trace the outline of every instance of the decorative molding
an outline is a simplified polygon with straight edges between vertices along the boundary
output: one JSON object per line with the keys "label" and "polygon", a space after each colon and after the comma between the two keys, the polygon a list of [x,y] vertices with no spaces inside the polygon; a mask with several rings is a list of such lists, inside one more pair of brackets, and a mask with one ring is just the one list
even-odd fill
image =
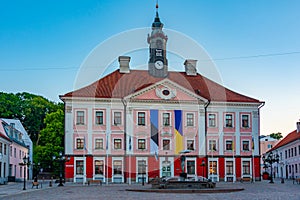
{"label": "decorative molding", "polygon": [[157,97],[167,100],[172,99],[175,97],[176,97],[177,93],[176,89],[172,89],[166,86],[161,87],[163,88],[156,87],[156,89],[155,89]]}

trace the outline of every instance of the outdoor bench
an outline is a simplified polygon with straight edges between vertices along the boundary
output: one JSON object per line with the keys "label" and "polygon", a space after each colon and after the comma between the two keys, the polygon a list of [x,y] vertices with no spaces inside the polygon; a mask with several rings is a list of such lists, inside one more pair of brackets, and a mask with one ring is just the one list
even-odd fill
{"label": "outdoor bench", "polygon": [[95,184],[97,184],[102,185],[102,181],[100,180],[89,180],[88,183],[88,185]]}
{"label": "outdoor bench", "polygon": [[32,182],[32,188],[35,187],[38,189],[39,185],[39,182]]}

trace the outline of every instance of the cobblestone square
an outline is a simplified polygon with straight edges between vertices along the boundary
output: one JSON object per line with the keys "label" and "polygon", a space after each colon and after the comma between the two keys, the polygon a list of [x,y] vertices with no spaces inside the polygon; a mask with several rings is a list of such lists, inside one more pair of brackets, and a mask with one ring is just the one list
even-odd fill
{"label": "cobblestone square", "polygon": [[266,181],[251,183],[226,183],[222,182],[217,184],[217,188],[244,188],[244,190],[239,192],[225,193],[192,193],[188,194],[168,193],[158,193],[136,192],[126,191],[126,189],[131,189],[135,188],[139,189],[144,188],[150,188],[151,186],[147,184],[144,186],[137,184],[130,185],[124,184],[116,184],[97,186],[96,185],[90,186],[72,183],[68,183],[63,187],[57,187],[55,184],[53,187],[49,187],[48,181],[44,183],[43,188],[36,189],[36,188],[31,189],[31,182],[27,182],[27,190],[22,190],[23,186],[23,183],[10,183],[7,185],[0,185],[0,199],[4,199],[8,200],[13,199],[32,199],[30,200],[39,199],[112,199],[116,200],[142,199],[148,200],[161,199],[182,199],[186,200],[205,199],[249,199],[253,200],[260,199],[265,199],[282,200],[280,199],[296,200],[300,200],[300,185],[294,184],[289,180],[282,184],[276,179],[274,184],[270,184]]}

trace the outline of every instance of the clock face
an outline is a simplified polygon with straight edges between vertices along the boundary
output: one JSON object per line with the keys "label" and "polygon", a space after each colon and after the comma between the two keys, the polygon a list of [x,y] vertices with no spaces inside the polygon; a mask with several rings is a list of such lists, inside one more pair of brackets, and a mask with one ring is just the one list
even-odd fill
{"label": "clock face", "polygon": [[159,60],[154,63],[156,64],[154,64],[156,69],[162,69],[163,67],[163,62]]}

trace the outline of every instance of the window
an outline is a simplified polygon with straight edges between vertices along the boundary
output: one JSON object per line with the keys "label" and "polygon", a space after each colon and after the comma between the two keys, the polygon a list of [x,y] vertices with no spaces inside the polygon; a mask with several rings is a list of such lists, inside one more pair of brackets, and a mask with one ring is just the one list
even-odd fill
{"label": "window", "polygon": [[145,146],[145,139],[138,139],[138,149],[142,150],[146,149]]}
{"label": "window", "polygon": [[83,175],[83,162],[84,164],[83,160],[77,160],[76,163],[76,175]]}
{"label": "window", "polygon": [[293,157],[293,148],[291,148],[291,157]]}
{"label": "window", "polygon": [[225,117],[225,127],[230,128],[234,127],[233,126],[233,114],[226,114]]}
{"label": "window", "polygon": [[289,148],[288,151],[288,157],[292,157],[289,155],[291,155],[290,150]]}
{"label": "window", "polygon": [[216,147],[216,140],[209,140],[209,151],[216,151],[217,150]]}
{"label": "window", "polygon": [[194,150],[194,140],[187,140],[187,149],[190,150]]}
{"label": "window", "polygon": [[210,114],[208,115],[209,121],[209,127],[216,127],[216,114]]}
{"label": "window", "polygon": [[122,175],[122,161],[116,160],[113,162],[113,169],[114,175]]}
{"label": "window", "polygon": [[77,138],[76,141],[76,149],[84,149],[84,139],[82,138]]}
{"label": "window", "polygon": [[104,124],[103,119],[103,111],[96,111],[95,116],[95,124],[98,125],[103,125]]}
{"label": "window", "polygon": [[121,112],[114,112],[114,125],[121,125]]}
{"label": "window", "polygon": [[242,166],[242,171],[244,175],[250,175],[250,161],[243,161]]}
{"label": "window", "polygon": [[287,150],[285,150],[285,158],[287,158]]}
{"label": "window", "polygon": [[233,141],[229,140],[226,140],[226,150],[228,151],[232,151],[233,149]]}
{"label": "window", "polygon": [[98,175],[103,175],[104,165],[104,164],[103,160],[95,160],[95,174]]}
{"label": "window", "polygon": [[[294,148],[295,156],[297,156],[297,150],[295,146]],[[4,147],[5,147],[5,146],[4,145]]]}
{"label": "window", "polygon": [[[4,144],[4,149],[3,152],[5,156],[7,153],[7,144]],[[296,147],[295,148],[296,150]]]}
{"label": "window", "polygon": [[249,151],[250,150],[249,147],[249,141],[242,141],[242,145],[243,151]]}
{"label": "window", "polygon": [[1,154],[3,150],[2,147],[3,145],[0,141],[0,152]]}
{"label": "window", "polygon": [[84,125],[84,111],[77,111],[77,115],[76,122],[77,125]]}
{"label": "window", "polygon": [[12,146],[10,146],[10,156],[12,156]]}
{"label": "window", "polygon": [[233,126],[233,115],[231,114],[226,114],[225,117],[225,127],[232,128]]}
{"label": "window", "polygon": [[138,174],[140,175],[144,174],[145,176],[146,172],[146,161],[144,160],[138,160]]}
{"label": "window", "polygon": [[170,140],[168,139],[163,139],[163,150],[170,150]]}
{"label": "window", "polygon": [[170,177],[171,175],[171,162],[169,161],[163,161],[162,164],[163,165],[162,170],[162,176],[165,177]]}
{"label": "window", "polygon": [[95,140],[95,149],[103,149],[103,139],[101,138],[102,139],[98,138],[96,139]]}
{"label": "window", "polygon": [[122,147],[121,143],[121,139],[114,139],[114,149],[121,149]]}
{"label": "window", "polygon": [[187,161],[187,174],[193,174],[194,176],[195,172],[195,161]]}
{"label": "window", "polygon": [[22,159],[22,152],[23,151],[19,150],[19,159]]}
{"label": "window", "polygon": [[295,163],[295,173],[298,173],[297,163],[296,165]]}
{"label": "window", "polygon": [[192,113],[188,113],[187,116],[187,126],[194,126],[194,114]]}
{"label": "window", "polygon": [[226,161],[226,175],[233,175],[233,161]]}
{"label": "window", "polygon": [[209,161],[209,174],[213,175],[217,175],[217,161]]}
{"label": "window", "polygon": [[242,115],[242,127],[245,128],[249,128],[250,127],[249,124],[249,115]]}
{"label": "window", "polygon": [[14,148],[14,156],[16,159],[16,148]]}
{"label": "window", "polygon": [[170,126],[170,113],[163,113],[163,125],[166,126]]}
{"label": "window", "polygon": [[272,147],[271,143],[270,145],[269,143],[267,146],[268,149],[271,149]]}
{"label": "window", "polygon": [[138,112],[138,125],[141,126],[145,126],[145,112]]}

